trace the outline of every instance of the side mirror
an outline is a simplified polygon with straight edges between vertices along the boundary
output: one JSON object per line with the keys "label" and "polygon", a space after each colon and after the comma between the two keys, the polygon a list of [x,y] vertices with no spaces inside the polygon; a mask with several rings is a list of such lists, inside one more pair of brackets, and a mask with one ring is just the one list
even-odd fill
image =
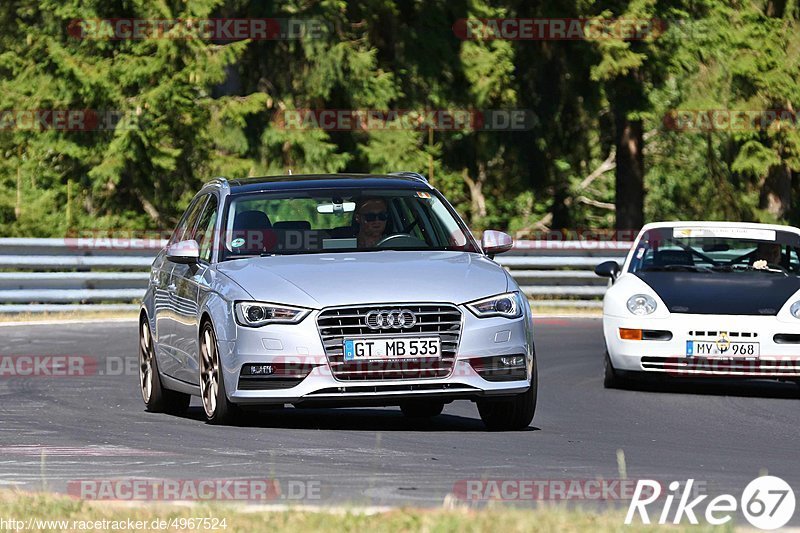
{"label": "side mirror", "polygon": [[173,244],[168,247],[166,253],[167,260],[175,263],[184,264],[196,264],[199,260],[199,244],[194,240],[184,240]]}
{"label": "side mirror", "polygon": [[602,277],[607,277],[612,279],[616,279],[620,271],[620,266],[616,261],[610,260],[611,261],[606,261],[600,264],[595,267],[595,274]]}
{"label": "side mirror", "polygon": [[492,259],[495,255],[509,251],[513,246],[513,240],[511,236],[503,232],[492,230],[487,230],[482,233],[481,245],[485,253]]}

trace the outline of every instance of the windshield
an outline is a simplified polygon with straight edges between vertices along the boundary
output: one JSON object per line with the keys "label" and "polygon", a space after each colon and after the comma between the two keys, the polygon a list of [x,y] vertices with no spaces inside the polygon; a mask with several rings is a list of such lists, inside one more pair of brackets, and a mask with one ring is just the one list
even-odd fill
{"label": "windshield", "polygon": [[786,275],[800,275],[800,238],[796,233],[766,229],[755,229],[730,227],[708,228],[676,227],[652,229],[643,235],[633,255],[629,269],[630,272],[662,271],[731,272],[771,272]]}
{"label": "windshield", "polygon": [[478,248],[461,221],[450,210],[434,191],[349,189],[345,190],[305,190],[233,195],[227,209],[222,256],[222,260],[258,255],[308,254],[321,253],[386,250],[443,250],[477,252]]}

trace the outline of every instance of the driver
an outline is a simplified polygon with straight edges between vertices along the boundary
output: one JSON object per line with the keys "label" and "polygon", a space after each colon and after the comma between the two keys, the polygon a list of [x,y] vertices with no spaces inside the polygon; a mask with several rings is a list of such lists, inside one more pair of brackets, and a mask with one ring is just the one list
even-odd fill
{"label": "driver", "polygon": [[753,263],[754,268],[765,268],[769,265],[781,265],[781,245],[776,243],[759,243],[755,253],[755,258],[758,260]]}
{"label": "driver", "polygon": [[356,209],[355,220],[358,224],[357,244],[358,248],[372,248],[383,238],[388,218],[387,204],[386,201],[380,198],[365,198],[359,201]]}

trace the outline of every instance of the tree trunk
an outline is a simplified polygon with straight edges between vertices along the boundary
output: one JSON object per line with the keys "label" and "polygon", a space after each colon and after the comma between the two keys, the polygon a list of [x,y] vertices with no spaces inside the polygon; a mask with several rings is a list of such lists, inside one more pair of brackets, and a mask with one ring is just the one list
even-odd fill
{"label": "tree trunk", "polygon": [[466,168],[462,174],[464,180],[468,186],[471,200],[471,222],[473,222],[478,218],[483,218],[487,216],[487,212],[485,196],[483,192],[483,187],[486,182],[487,178],[486,168],[484,163],[478,162],[478,176],[474,181],[469,175]]}
{"label": "tree trunk", "polygon": [[759,207],[764,209],[779,220],[785,219],[789,212],[791,206],[792,186],[792,178],[790,169],[784,164],[771,167],[760,191],[760,196]]}
{"label": "tree trunk", "polygon": [[633,73],[615,82],[612,104],[614,114],[616,154],[615,182],[616,186],[616,230],[639,230],[644,222],[644,194],[643,125],[641,120],[631,120],[628,116],[630,110],[640,109],[639,105],[643,97],[641,86]]}

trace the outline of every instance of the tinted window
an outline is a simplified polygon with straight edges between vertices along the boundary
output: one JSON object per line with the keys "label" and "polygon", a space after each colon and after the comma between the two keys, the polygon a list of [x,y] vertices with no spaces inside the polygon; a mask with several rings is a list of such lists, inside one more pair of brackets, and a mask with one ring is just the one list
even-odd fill
{"label": "tinted window", "polygon": [[209,195],[206,194],[195,198],[190,205],[179,222],[169,242],[171,244],[192,238],[193,231],[196,226],[203,207]]}
{"label": "tinted window", "polygon": [[726,227],[714,228],[660,228],[648,231],[642,237],[633,255],[629,269],[631,272],[646,271],[682,270],[728,272],[774,271],[780,273],[800,274],[800,264],[797,259],[800,248],[800,237],[791,232],[761,229]]}
{"label": "tinted window", "polygon": [[233,196],[226,212],[223,259],[245,255],[268,254],[298,254],[386,250],[440,250],[477,252],[477,247],[460,220],[434,191],[345,189],[341,190],[306,190],[283,192],[245,194]]}
{"label": "tinted window", "polygon": [[216,224],[218,203],[215,195],[210,195],[209,200],[202,212],[196,229],[194,232],[194,239],[199,243],[200,259],[210,263],[213,249],[216,242],[216,235],[214,229]]}

